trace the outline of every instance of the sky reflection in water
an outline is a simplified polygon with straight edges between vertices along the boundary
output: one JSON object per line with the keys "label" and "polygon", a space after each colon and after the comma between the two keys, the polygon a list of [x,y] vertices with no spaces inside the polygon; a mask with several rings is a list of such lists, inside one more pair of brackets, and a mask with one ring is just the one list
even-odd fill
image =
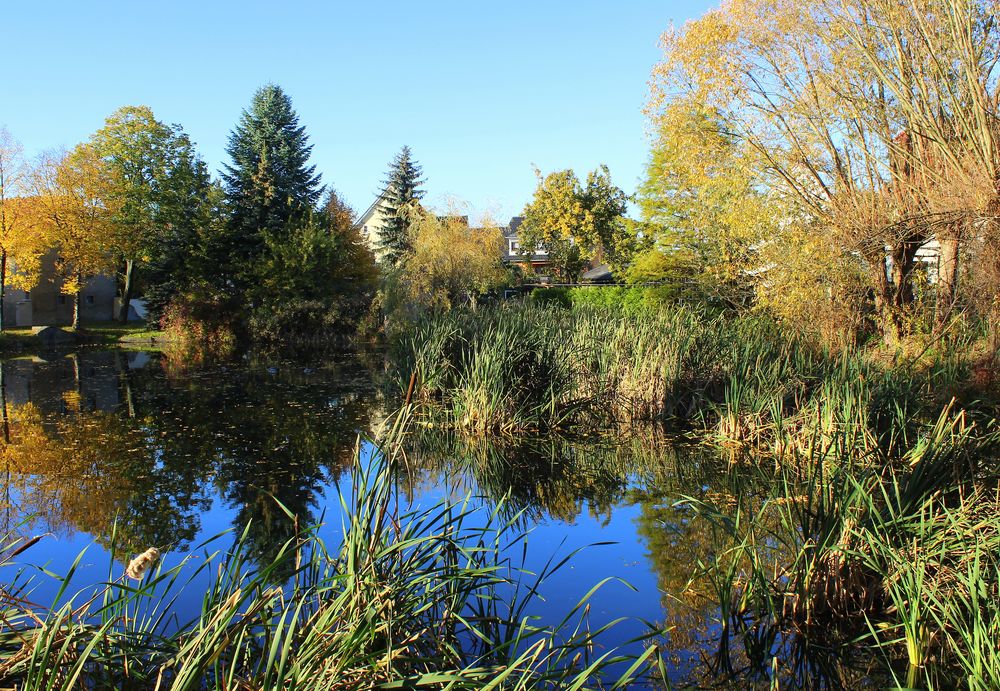
{"label": "sky reflection in water", "polygon": [[[351,356],[311,363],[238,363],[178,371],[153,352],[87,351],[2,362],[5,480],[0,512],[3,529],[29,535],[52,534],[18,558],[23,563],[64,574],[81,550],[88,549],[74,581],[82,586],[107,578],[112,540],[136,553],[154,545],[165,551],[167,565],[176,563],[207,538],[250,523],[250,541],[256,555],[264,560],[295,532],[272,496],[299,515],[301,526],[323,519],[322,537],[335,543],[340,528],[337,486],[347,492],[356,440],[384,419],[387,408],[366,366]],[[505,496],[504,511],[530,530],[526,568],[537,573],[552,556],[582,550],[548,581],[532,611],[544,620],[557,620],[602,579],[616,576],[632,586],[611,582],[592,599],[591,622],[596,626],[619,617],[630,617],[607,641],[617,644],[644,633],[643,620],[676,627],[670,638],[678,660],[693,661],[710,636],[712,607],[682,594],[696,563],[713,549],[711,531],[672,505],[677,498],[708,493],[718,474],[717,463],[691,450],[670,448],[651,431],[584,441],[557,439],[469,441],[422,429],[413,433],[399,487],[404,500],[425,506],[443,497],[480,496],[490,506]],[[177,606],[193,615],[200,607],[200,594],[189,588]],[[35,601],[46,601],[54,582],[35,592]]]}

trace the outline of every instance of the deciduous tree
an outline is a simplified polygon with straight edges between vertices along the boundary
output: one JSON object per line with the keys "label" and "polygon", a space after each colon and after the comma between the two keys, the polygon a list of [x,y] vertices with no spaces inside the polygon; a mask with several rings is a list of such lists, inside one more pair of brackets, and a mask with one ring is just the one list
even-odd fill
{"label": "deciduous tree", "polygon": [[564,280],[576,281],[587,259],[605,261],[615,266],[622,257],[626,239],[624,219],[627,198],[623,191],[611,183],[607,167],[603,166],[588,175],[586,187],[582,185],[573,170],[556,171],[545,176],[536,170],[538,184],[532,200],[524,209],[524,221],[517,230],[523,253],[529,256],[540,247],[545,249],[557,275]]}
{"label": "deciduous tree", "polygon": [[798,223],[825,234],[823,242],[860,261],[867,273],[879,324],[887,341],[898,339],[913,296],[911,280],[917,249],[958,218],[980,217],[996,194],[996,72],[998,48],[995,4],[987,0],[827,0],[798,4],[780,0],[728,0],[718,9],[664,36],[665,59],[654,71],[654,93],[650,109],[655,121],[664,121],[679,98],[717,113],[734,139],[753,152],[755,188],[791,207],[779,223]]}
{"label": "deciduous tree", "polygon": [[475,305],[480,296],[504,284],[507,274],[501,259],[500,248],[504,239],[496,223],[486,218],[479,227],[469,227],[467,216],[452,214],[441,218],[418,207],[412,207],[410,220],[413,236],[413,250],[406,260],[404,273],[400,278],[410,299],[416,303],[434,309],[449,309],[462,305]]}
{"label": "deciduous tree", "polygon": [[655,267],[657,254],[665,255],[659,263],[664,270],[663,280],[679,280],[687,285],[677,287],[687,294],[693,292],[702,298],[731,306],[746,305],[752,293],[751,276],[761,266],[760,245],[773,234],[780,205],[757,190],[752,153],[741,147],[714,111],[695,102],[678,100],[666,107],[659,117],[645,179],[639,189],[638,197],[643,223],[637,227],[641,236],[637,241],[648,248],[642,256],[644,265]]}
{"label": "deciduous tree", "polygon": [[5,327],[5,301],[7,285],[28,291],[38,283],[42,257],[49,248],[46,236],[38,225],[38,200],[31,196],[29,167],[23,156],[23,151],[20,145],[5,128],[0,127],[0,329]]}
{"label": "deciduous tree", "polygon": [[62,283],[61,290],[74,296],[74,305],[72,326],[76,330],[80,325],[80,293],[88,280],[98,275],[111,273],[114,269],[113,241],[116,230],[114,219],[117,212],[116,199],[109,186],[111,178],[105,161],[90,145],[81,144],[68,154],[52,154],[44,156],[36,170],[35,185],[40,206],[39,224],[50,236],[58,250],[56,268]]}
{"label": "deciduous tree", "polygon": [[179,126],[168,126],[156,119],[151,109],[144,106],[127,106],[119,109],[106,119],[105,126],[90,137],[90,144],[105,163],[108,194],[113,196],[108,205],[116,210],[113,217],[114,231],[111,248],[123,266],[123,282],[118,320],[126,323],[138,267],[154,260],[154,256],[169,240],[168,236],[189,225],[207,191],[208,179],[204,164],[199,160],[190,141]]}

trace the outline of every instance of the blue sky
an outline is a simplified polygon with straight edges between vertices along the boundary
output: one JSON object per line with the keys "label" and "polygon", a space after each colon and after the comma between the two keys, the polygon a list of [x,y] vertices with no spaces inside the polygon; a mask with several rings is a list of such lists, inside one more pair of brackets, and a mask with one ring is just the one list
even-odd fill
{"label": "blue sky", "polygon": [[521,209],[534,189],[533,165],[547,171],[572,167],[580,174],[606,162],[617,184],[632,193],[642,174],[647,148],[642,112],[650,70],[659,57],[658,37],[670,25],[704,13],[714,2],[624,0],[619,2],[564,1],[506,2],[259,2],[255,1],[95,2],[11,1],[4,10],[5,87],[0,105],[0,120],[31,154],[53,147],[69,147],[89,136],[117,106],[148,104],[162,121],[182,124],[213,171],[222,167],[227,136],[257,87],[269,81],[281,85],[290,95],[314,146],[313,159],[326,184],[336,187],[360,213],[373,200],[389,161],[404,143],[411,147],[427,178],[428,201],[441,207],[452,196],[504,220]]}

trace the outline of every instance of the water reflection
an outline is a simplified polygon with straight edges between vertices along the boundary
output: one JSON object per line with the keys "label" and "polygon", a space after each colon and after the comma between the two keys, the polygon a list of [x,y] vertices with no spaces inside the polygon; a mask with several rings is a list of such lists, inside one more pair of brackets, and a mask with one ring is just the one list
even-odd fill
{"label": "water reflection", "polygon": [[277,501],[306,524],[314,519],[317,490],[340,474],[350,457],[358,431],[367,424],[371,400],[366,372],[348,361],[328,363],[324,369],[304,375],[301,367],[220,367],[182,374],[163,370],[154,356],[143,353],[85,351],[45,361],[38,358],[0,362],[0,400],[5,432],[1,466],[5,473],[4,528],[11,531],[28,515],[53,533],[85,532],[107,548],[117,519],[116,541],[127,550],[155,545],[184,550],[200,532],[202,516],[216,495],[236,507],[235,525],[252,525],[251,541],[262,559],[279,546],[295,528]]}
{"label": "water reflection", "polygon": [[[83,351],[46,360],[29,358],[0,362],[0,413],[3,429],[0,469],[5,480],[0,505],[4,530],[28,533],[85,534],[104,547],[137,552],[151,545],[182,552],[217,528],[211,521],[221,512],[231,527],[250,526],[249,540],[258,559],[267,562],[299,526],[311,525],[332,504],[332,490],[351,463],[358,433],[368,430],[383,408],[369,368],[349,356],[319,363],[243,363],[188,369],[166,367],[156,354],[119,351]],[[543,563],[566,540],[564,551],[598,541],[612,540],[619,544],[582,553],[560,577],[551,600],[554,615],[563,615],[598,579],[619,575],[637,590],[619,589],[593,604],[605,621],[628,615],[638,622],[621,633],[621,641],[646,632],[641,618],[665,629],[661,642],[679,684],[712,685],[720,668],[704,662],[719,658],[721,635],[712,585],[692,578],[699,563],[707,563],[728,547],[714,525],[694,517],[681,500],[694,498],[725,506],[762,494],[758,479],[734,472],[726,461],[700,447],[678,444],[652,429],[592,439],[471,439],[417,426],[411,435],[398,484],[407,498],[477,495],[534,530],[534,557]],[[744,650],[724,651],[746,671],[757,665]],[[805,667],[792,675],[801,681],[818,673]]]}

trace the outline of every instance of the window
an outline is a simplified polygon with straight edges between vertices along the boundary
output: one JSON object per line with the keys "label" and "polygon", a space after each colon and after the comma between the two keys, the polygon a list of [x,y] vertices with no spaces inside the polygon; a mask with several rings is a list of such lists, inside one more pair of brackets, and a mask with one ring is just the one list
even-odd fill
{"label": "window", "polygon": [[95,304],[95,299],[93,295],[86,295],[85,298],[86,304],[91,305]]}
{"label": "window", "polygon": [[61,305],[65,305],[67,301],[67,296],[61,293],[58,297],[58,304]]}
{"label": "window", "polygon": [[24,299],[26,300],[30,300],[30,291],[24,291]]}

